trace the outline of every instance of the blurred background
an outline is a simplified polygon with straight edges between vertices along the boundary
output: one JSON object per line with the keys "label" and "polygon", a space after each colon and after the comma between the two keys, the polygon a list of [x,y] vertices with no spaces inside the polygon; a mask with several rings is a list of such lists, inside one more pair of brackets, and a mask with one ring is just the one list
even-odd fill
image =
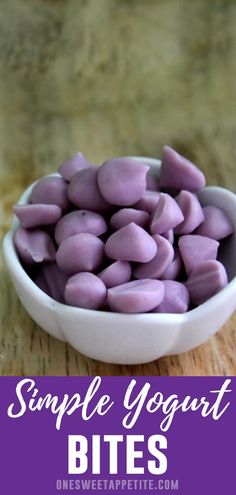
{"label": "blurred background", "polygon": [[[236,152],[236,28],[236,1],[230,0],[110,0],[0,0],[0,156],[2,177],[15,173],[21,181],[23,175],[29,182],[32,177],[54,170],[60,162],[79,149],[96,163],[114,155],[129,154],[160,156],[163,144],[169,143],[207,169],[212,167],[210,179],[223,184],[225,162],[233,171]],[[220,164],[220,169],[214,174],[215,164]]]}
{"label": "blurred background", "polygon": [[80,149],[91,161],[99,163],[114,155],[142,155],[160,157],[163,144],[169,144],[198,164],[207,175],[208,183],[222,185],[236,191],[236,4],[234,0],[28,0],[0,0],[0,223],[1,235],[8,229],[11,212],[11,204],[16,202],[22,191],[33,179],[56,170],[59,164]]}

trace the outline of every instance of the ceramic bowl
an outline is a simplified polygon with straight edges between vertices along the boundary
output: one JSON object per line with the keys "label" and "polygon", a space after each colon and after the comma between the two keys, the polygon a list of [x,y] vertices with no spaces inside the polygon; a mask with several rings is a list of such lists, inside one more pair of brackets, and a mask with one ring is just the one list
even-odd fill
{"label": "ceramic bowl", "polygon": [[[13,241],[14,233],[19,224],[18,220],[14,218],[12,228],[6,235],[3,242],[3,251],[6,264],[15,289],[24,307],[34,320],[45,330],[53,336],[69,343],[77,350],[90,357],[104,362],[124,364],[136,364],[149,362],[162,356],[176,354],[188,351],[203,343],[224,325],[236,308],[236,234],[229,237],[224,243],[224,249],[221,255],[221,260],[225,263],[229,278],[229,284],[219,293],[200,306],[184,314],[121,314],[77,308],[58,303],[40,290],[30,278],[22,267],[15,249]],[[212,205],[222,207],[228,215],[232,222],[236,233],[236,195],[225,189],[217,187],[207,187],[199,193],[199,198],[202,205]],[[138,157],[143,161],[150,165],[154,173],[158,176],[160,172],[160,161],[154,159]],[[34,183],[24,193],[20,199],[19,203],[23,204],[27,203]]]}

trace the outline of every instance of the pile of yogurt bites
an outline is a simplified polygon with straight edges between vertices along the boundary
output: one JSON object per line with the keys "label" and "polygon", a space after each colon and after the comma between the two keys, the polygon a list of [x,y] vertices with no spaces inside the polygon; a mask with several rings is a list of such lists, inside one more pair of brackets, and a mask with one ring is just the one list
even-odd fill
{"label": "pile of yogurt bites", "polygon": [[15,233],[14,241],[21,262],[40,289],[59,302],[82,308],[127,313],[183,313],[201,304],[224,288],[228,282],[225,267],[217,258],[220,241],[233,233],[233,226],[224,211],[214,206],[201,206],[197,194],[205,185],[205,176],[195,165],[168,146],[164,146],[160,175],[159,179],[145,162],[134,158],[124,157],[112,158],[99,166],[91,164],[80,152],[59,167],[59,174],[41,178],[33,188],[28,204],[14,206],[14,211],[20,222],[20,226]]}

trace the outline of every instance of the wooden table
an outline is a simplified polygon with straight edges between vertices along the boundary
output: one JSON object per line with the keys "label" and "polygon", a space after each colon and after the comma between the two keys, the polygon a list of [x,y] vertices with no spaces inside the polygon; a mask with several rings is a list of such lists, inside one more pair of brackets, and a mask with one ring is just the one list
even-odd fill
{"label": "wooden table", "polygon": [[[178,356],[164,357],[154,362],[145,365],[133,366],[122,366],[106,364],[89,359],[77,352],[68,345],[51,337],[43,331],[33,322],[20,303],[12,286],[1,257],[0,264],[0,374],[5,375],[120,375],[236,375],[236,313],[221,330],[206,343],[193,351]],[[14,187],[10,192],[6,185],[1,184],[0,192],[2,197],[0,219],[1,235],[7,230],[10,218],[11,204],[16,201],[25,184],[26,180],[20,181],[13,180]],[[232,187],[235,175],[224,169],[224,186]],[[209,167],[208,176],[217,175],[217,169]]]}

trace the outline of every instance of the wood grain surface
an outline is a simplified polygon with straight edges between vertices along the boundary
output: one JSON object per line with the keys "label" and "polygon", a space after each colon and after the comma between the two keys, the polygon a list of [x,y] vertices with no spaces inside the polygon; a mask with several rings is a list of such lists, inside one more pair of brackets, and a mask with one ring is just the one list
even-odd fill
{"label": "wood grain surface", "polygon": [[[18,199],[22,192],[35,178],[55,170],[59,163],[79,149],[93,161],[100,163],[109,156],[124,155],[142,155],[159,157],[163,144],[170,144],[200,165],[207,177],[208,184],[217,184],[236,192],[236,29],[236,4],[234,0],[200,0],[194,3],[187,0],[166,0],[141,2],[104,0],[72,0],[53,2],[49,0],[0,0],[0,234],[1,238],[8,229],[11,221],[11,207]],[[69,346],[54,339],[41,330],[26,313],[15,294],[0,254],[0,375],[236,375],[236,315],[209,341],[193,351],[177,356],[165,357],[149,364],[138,366],[115,366],[94,361],[83,356]]]}

